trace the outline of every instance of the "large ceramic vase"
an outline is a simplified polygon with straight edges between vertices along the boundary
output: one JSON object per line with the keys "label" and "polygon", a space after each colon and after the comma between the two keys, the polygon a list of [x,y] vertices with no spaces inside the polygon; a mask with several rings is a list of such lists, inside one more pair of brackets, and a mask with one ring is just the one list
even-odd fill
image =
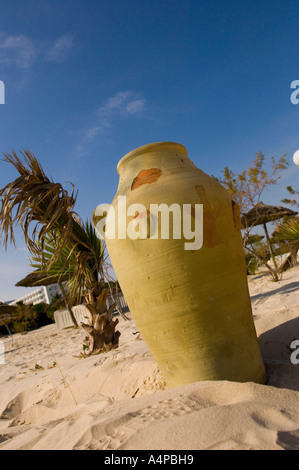
{"label": "large ceramic vase", "polygon": [[[118,280],[135,322],[156,361],[169,387],[204,380],[222,380],[265,383],[265,371],[258,344],[251,308],[241,234],[239,209],[224,188],[192,163],[184,146],[170,142],[161,142],[143,146],[132,151],[122,158],[117,166],[120,177],[118,190],[112,204],[116,215],[116,239],[106,239],[109,255]],[[118,223],[126,223],[128,227],[132,220],[146,218],[149,223],[153,221],[151,210],[152,204],[180,205],[183,215],[189,206],[189,220],[196,217],[196,205],[203,208],[202,225],[203,242],[201,248],[186,249],[188,240],[173,237],[174,224],[170,217],[170,239],[163,239],[159,229],[159,218],[156,222],[156,234],[152,238],[148,236],[135,239],[131,236],[118,236]],[[126,196],[126,206],[141,204],[147,208],[145,212],[126,217],[123,198],[118,196]]]}

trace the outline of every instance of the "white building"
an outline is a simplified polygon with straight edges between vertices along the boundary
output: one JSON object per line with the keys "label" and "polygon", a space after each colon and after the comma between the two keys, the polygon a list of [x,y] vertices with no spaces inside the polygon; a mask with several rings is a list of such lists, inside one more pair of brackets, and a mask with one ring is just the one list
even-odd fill
{"label": "white building", "polygon": [[61,295],[61,291],[58,284],[52,284],[54,285],[40,287],[26,295],[10,303],[9,305],[16,305],[19,301],[26,305],[34,305],[42,303],[50,304],[52,299],[56,294]]}

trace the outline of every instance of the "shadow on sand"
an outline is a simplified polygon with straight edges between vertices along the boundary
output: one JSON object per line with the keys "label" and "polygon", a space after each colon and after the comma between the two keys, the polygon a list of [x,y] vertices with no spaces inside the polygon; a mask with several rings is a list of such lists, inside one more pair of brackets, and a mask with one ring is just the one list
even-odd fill
{"label": "shadow on sand", "polygon": [[297,290],[299,290],[299,282],[292,282],[288,284],[279,288],[271,290],[272,291],[257,294],[253,296],[251,296],[251,301],[252,303],[257,302],[257,303],[265,301],[268,298],[276,294],[289,294]]}
{"label": "shadow on sand", "polygon": [[[259,343],[262,355],[265,363],[268,381],[267,380],[268,385],[274,386],[280,388],[286,388],[292,390],[299,391],[299,364],[292,364],[291,357],[295,350],[290,347],[292,342],[295,340],[299,340],[299,317],[298,317],[281,324],[265,332],[259,336]],[[295,356],[299,358],[299,353]]]}

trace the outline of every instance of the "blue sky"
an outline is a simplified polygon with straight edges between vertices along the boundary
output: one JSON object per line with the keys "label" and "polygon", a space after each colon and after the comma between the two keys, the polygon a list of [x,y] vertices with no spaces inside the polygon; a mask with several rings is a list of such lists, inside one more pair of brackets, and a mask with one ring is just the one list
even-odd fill
{"label": "blue sky", "polygon": [[[5,105],[0,105],[0,153],[27,148],[34,152],[53,179],[67,185],[70,180],[79,191],[76,209],[83,219],[89,218],[96,205],[112,201],[118,182],[116,166],[121,157],[138,146],[157,141],[175,141],[185,145],[193,162],[208,174],[219,175],[226,164],[236,172],[247,169],[260,149],[269,158],[287,153],[290,159],[299,146],[299,106],[291,103],[291,81],[299,79],[299,5],[297,1],[237,0],[58,0],[45,1],[29,0],[0,0],[0,78],[5,84]],[[13,285],[30,271],[24,241],[19,237],[16,250],[12,247],[5,252],[0,246],[0,300],[5,301],[21,296],[29,291]],[[285,187],[290,184],[298,188],[299,169],[292,164],[277,187],[265,194],[264,202],[277,203],[286,195]],[[0,188],[18,175],[6,164],[0,161]]]}

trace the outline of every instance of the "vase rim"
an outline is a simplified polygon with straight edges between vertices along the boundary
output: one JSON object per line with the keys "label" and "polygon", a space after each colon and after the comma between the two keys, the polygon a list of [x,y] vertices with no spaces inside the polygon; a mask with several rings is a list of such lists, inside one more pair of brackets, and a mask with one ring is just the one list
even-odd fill
{"label": "vase rim", "polygon": [[119,162],[117,166],[117,170],[120,175],[120,168],[125,162],[143,154],[163,148],[166,149],[166,148],[171,149],[175,149],[179,150],[184,153],[188,156],[188,152],[185,146],[179,143],[173,142],[164,141],[160,142],[157,142],[148,144],[138,147],[124,155]]}

